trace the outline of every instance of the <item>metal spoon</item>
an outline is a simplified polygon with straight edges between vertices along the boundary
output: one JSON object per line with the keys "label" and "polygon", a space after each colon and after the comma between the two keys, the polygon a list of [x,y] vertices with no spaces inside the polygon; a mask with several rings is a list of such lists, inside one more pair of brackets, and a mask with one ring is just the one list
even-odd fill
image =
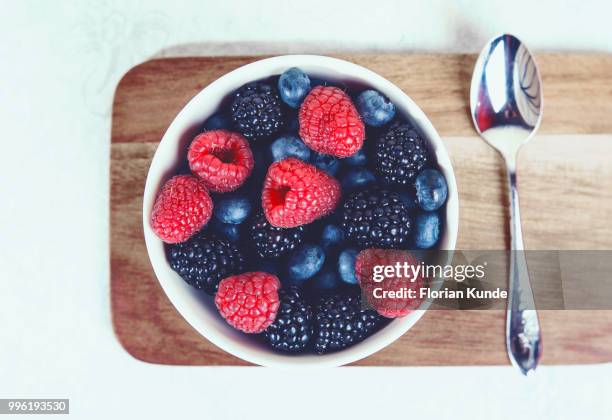
{"label": "metal spoon", "polygon": [[533,137],[539,126],[542,118],[542,96],[541,81],[537,66],[531,54],[520,40],[510,34],[504,34],[489,41],[480,54],[476,63],[471,84],[470,106],[474,124],[480,136],[496,149],[504,158],[507,172],[511,210],[510,232],[511,246],[509,281],[509,293],[506,326],[506,345],[511,363],[517,367],[526,375],[536,369],[541,353],[541,333],[525,257],[520,218],[516,171],[516,164],[518,152],[521,146]]}

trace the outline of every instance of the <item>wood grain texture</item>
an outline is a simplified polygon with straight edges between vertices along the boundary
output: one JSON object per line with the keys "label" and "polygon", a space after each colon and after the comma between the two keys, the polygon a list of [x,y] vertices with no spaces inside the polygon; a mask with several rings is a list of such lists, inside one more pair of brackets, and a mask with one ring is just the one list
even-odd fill
{"label": "wood grain texture", "polygon": [[[111,157],[111,298],[113,323],[117,337],[126,350],[137,359],[153,363],[189,365],[243,365],[247,364],[212,345],[191,328],[172,306],[155,278],[146,253],[141,223],[142,196],[147,170],[159,140],[175,115],[194,94],[221,75],[256,58],[250,57],[155,59],[136,67],[126,74],[117,88],[113,110]],[[523,149],[519,169],[525,243],[529,249],[612,249],[612,168],[609,162],[612,149],[612,136],[592,134],[612,133],[612,57],[605,55],[570,55],[544,54],[539,56],[545,91],[545,117],[540,136]],[[420,105],[443,136],[454,166],[460,194],[460,212],[459,249],[505,249],[509,241],[506,234],[507,207],[502,162],[495,152],[474,136],[467,110],[468,81],[475,57],[470,55],[420,55],[354,55],[342,57],[370,68],[397,84]],[[390,346],[355,364],[362,365],[449,365],[508,364],[503,341],[504,311],[430,311],[406,334]],[[541,312],[545,348],[542,362],[548,364],[612,362],[612,311],[547,311]]]}

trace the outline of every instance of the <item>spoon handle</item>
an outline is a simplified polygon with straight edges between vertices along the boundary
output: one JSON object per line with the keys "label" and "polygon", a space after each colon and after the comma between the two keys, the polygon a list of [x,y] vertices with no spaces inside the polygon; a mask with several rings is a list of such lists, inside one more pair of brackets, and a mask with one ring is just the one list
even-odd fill
{"label": "spoon handle", "polygon": [[539,322],[530,281],[524,249],[520,216],[516,172],[516,159],[507,159],[506,163],[509,186],[511,212],[510,219],[510,233],[511,243],[509,281],[509,297],[506,324],[506,344],[509,357],[513,365],[517,366],[525,376],[536,368],[541,352],[541,336]]}

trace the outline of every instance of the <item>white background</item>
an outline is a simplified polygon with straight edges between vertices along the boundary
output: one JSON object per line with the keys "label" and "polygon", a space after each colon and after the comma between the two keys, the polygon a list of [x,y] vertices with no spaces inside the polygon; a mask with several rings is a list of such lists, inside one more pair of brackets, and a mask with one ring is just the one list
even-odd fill
{"label": "white background", "polygon": [[529,418],[612,418],[612,365],[561,367],[541,367],[534,378],[525,378],[509,367],[423,368],[346,368],[298,373],[259,368],[216,368],[155,366],[136,361],[118,345],[110,325],[108,226],[110,110],[112,95],[119,79],[130,67],[155,55],[363,51],[478,51],[485,40],[499,31],[515,32],[535,50],[612,50],[609,2],[569,1],[370,1],[359,4],[354,0],[251,1],[205,0],[184,2],[0,1],[0,326],[0,397],[70,397],[72,416],[78,418],[198,418],[331,418],[332,414],[342,418]]}

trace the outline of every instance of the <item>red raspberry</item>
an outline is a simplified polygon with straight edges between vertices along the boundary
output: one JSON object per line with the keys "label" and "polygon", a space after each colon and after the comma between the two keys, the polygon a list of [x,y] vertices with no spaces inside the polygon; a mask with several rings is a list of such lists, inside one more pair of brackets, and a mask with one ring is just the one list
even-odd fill
{"label": "red raspberry", "polygon": [[249,272],[224,278],[219,284],[215,298],[215,303],[222,317],[235,328],[247,333],[260,333],[275,321],[279,306],[279,295],[280,281],[276,276],[263,272]]}
{"label": "red raspberry", "polygon": [[365,128],[356,109],[349,96],[339,88],[328,86],[316,86],[304,100],[299,111],[299,135],[310,148],[318,152],[332,155],[342,158],[352,156],[360,150],[363,144],[365,136]]}
{"label": "red raspberry", "polygon": [[248,142],[241,134],[223,130],[213,130],[202,133],[194,138],[188,150],[188,160],[190,168],[193,172],[203,179],[206,185],[211,191],[221,193],[235,190],[249,177],[254,165],[254,158]]}
{"label": "red raspberry", "polygon": [[202,180],[192,175],[180,175],[172,178],[165,183],[154,204],[150,221],[151,227],[160,239],[167,243],[176,243],[183,242],[201,229],[210,220],[213,209],[213,203]]}
{"label": "red raspberry", "polygon": [[296,158],[286,158],[271,165],[268,170],[262,193],[262,205],[266,218],[271,225],[282,228],[291,228],[310,223],[334,210],[340,198],[340,186],[337,180],[323,171]]}
{"label": "red raspberry", "polygon": [[[420,271],[415,277],[409,267],[421,267],[420,261],[408,251],[388,249],[365,249],[358,254],[355,264],[355,272],[361,288],[368,302],[380,315],[389,318],[403,317],[416,310],[423,300],[420,296],[420,289],[424,287],[424,281]],[[381,273],[376,272],[383,277],[382,281],[376,281],[374,277],[374,266],[380,266],[384,267],[391,266],[394,270],[399,263],[401,276],[397,277],[395,272],[392,276],[386,276],[383,268]],[[414,290],[414,296],[383,296],[383,292],[400,292],[408,289]],[[405,272],[404,267],[408,267]]]}

